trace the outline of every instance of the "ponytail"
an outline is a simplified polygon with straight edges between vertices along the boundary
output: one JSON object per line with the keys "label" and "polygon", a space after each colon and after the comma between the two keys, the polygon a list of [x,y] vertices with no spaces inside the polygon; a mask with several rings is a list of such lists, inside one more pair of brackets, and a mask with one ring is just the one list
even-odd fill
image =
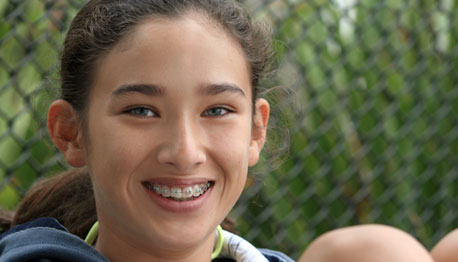
{"label": "ponytail", "polygon": [[42,217],[54,217],[71,233],[78,236],[83,239],[91,227],[97,220],[96,210],[90,177],[86,168],[80,169],[71,169],[53,177],[43,180],[36,184],[30,189],[17,209],[12,221],[11,226],[20,224]]}

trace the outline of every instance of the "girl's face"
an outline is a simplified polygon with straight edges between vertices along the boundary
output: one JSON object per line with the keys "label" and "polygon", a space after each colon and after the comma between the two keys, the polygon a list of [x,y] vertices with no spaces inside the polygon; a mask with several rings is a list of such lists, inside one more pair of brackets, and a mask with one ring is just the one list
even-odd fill
{"label": "girl's face", "polygon": [[213,22],[199,15],[190,14],[177,20],[151,19],[141,24],[98,63],[98,69],[89,98],[87,126],[84,143],[84,161],[88,166],[92,177],[99,219],[101,225],[97,248],[105,250],[104,254],[116,252],[116,248],[129,246],[134,249],[164,251],[189,250],[197,247],[208,253],[213,247],[216,226],[224,219],[239,197],[244,187],[248,167],[256,163],[264,141],[269,108],[266,100],[258,100],[256,104],[256,115],[252,115],[250,70],[239,43]]}

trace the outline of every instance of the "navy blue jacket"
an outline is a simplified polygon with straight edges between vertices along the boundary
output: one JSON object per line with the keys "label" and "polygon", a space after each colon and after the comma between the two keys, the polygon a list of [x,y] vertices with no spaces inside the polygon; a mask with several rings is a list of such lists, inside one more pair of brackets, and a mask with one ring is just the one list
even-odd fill
{"label": "navy blue jacket", "polygon": [[[67,232],[67,231],[55,218],[41,218],[15,227],[0,235],[0,262],[101,262],[110,262],[102,255],[91,246],[87,244],[80,238]],[[263,255],[271,262],[289,262],[293,261],[285,255],[279,252],[266,249],[260,249]],[[213,261],[225,261],[217,259]]]}

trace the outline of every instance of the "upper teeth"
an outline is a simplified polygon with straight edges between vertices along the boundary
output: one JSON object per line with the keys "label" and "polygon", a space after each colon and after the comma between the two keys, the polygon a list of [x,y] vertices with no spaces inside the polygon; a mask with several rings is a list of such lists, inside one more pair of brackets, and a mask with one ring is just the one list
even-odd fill
{"label": "upper teeth", "polygon": [[193,197],[197,197],[201,195],[206,191],[207,191],[211,184],[210,182],[206,183],[198,184],[192,186],[188,186],[183,188],[179,187],[173,187],[163,186],[156,184],[152,185],[149,183],[145,183],[146,187],[156,193],[165,197],[171,197],[177,199],[185,199]]}

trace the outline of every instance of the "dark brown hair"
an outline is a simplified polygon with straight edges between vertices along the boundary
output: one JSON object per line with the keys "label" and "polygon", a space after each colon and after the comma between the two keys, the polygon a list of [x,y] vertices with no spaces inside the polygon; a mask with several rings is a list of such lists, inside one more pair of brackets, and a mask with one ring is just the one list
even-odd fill
{"label": "dark brown hair", "polygon": [[101,0],[94,0],[88,2],[75,17],[71,25],[65,40],[61,61],[62,98],[70,103],[77,112],[84,113],[88,100],[88,96],[99,59],[105,55],[128,34],[134,30],[136,26],[148,18],[158,16],[173,19],[177,19],[192,11],[205,15],[231,34],[240,44],[244,51],[247,60],[250,66],[253,97],[253,103],[257,96],[259,82],[271,68],[272,44],[271,33],[268,27],[253,21],[243,7],[235,1],[227,0],[133,0],[123,1]]}
{"label": "dark brown hair", "polygon": [[[171,19],[177,19],[191,12],[197,12],[207,17],[225,30],[240,43],[250,68],[253,99],[253,104],[257,97],[259,84],[263,77],[271,71],[272,52],[272,34],[268,27],[253,21],[243,7],[235,1],[229,0],[126,0],[122,1],[104,0],[91,0],[78,13],[72,22],[66,37],[61,58],[61,98],[69,102],[80,116],[84,126],[85,112],[88,104],[89,94],[96,70],[98,61],[142,22],[146,19],[159,16]],[[93,193],[88,169],[72,169],[52,178],[44,180],[33,186],[17,209],[11,225],[20,224],[41,217],[49,216],[57,218],[70,232],[83,238],[97,218]],[[8,223],[11,214],[0,215],[0,222],[3,230]],[[226,220],[222,225],[227,228],[231,226],[230,221]]]}

